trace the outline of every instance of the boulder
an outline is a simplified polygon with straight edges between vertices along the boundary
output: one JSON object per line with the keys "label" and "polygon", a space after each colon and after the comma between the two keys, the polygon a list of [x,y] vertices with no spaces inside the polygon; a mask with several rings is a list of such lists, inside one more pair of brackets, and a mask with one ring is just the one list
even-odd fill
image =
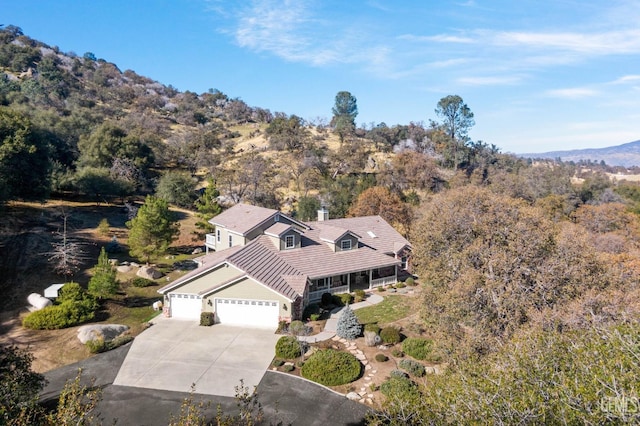
{"label": "boulder", "polygon": [[373,347],[382,343],[382,341],[380,337],[376,332],[370,331],[365,331],[364,334],[364,340],[366,345],[370,347]]}
{"label": "boulder", "polygon": [[359,395],[355,392],[350,392],[346,394],[346,398],[353,401],[358,401],[361,399],[360,395]]}
{"label": "boulder", "polygon": [[197,248],[195,248],[192,252],[193,255],[199,254],[203,253],[203,249],[199,247]]}
{"label": "boulder", "polygon": [[121,273],[126,273],[131,271],[131,266],[127,265],[121,265],[117,267],[116,270]]}
{"label": "boulder", "polygon": [[125,325],[115,324],[90,324],[79,327],[77,332],[77,336],[81,343],[85,344],[89,341],[95,340],[100,338],[106,341],[112,340],[127,331],[128,331],[129,327]]}
{"label": "boulder", "polygon": [[50,299],[46,298],[41,295],[37,293],[31,293],[27,299],[28,302],[31,306],[30,310],[32,311],[39,310],[52,305],[52,301]]}
{"label": "boulder", "polygon": [[154,280],[162,277],[163,276],[162,272],[158,271],[155,267],[151,266],[141,266],[139,270],[137,271],[136,275],[143,278]]}

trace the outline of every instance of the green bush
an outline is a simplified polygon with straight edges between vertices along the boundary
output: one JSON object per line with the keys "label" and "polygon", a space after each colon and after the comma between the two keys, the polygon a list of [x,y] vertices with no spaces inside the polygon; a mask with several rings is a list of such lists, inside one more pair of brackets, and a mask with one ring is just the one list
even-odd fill
{"label": "green bush", "polygon": [[405,377],[392,377],[384,382],[380,385],[380,389],[381,393],[387,397],[395,396],[400,397],[405,397],[408,395],[415,395],[420,394],[416,384],[409,379]]}
{"label": "green bush", "polygon": [[361,289],[358,289],[354,291],[354,301],[357,302],[363,301],[365,299],[366,295],[365,291]]}
{"label": "green bush", "polygon": [[402,347],[403,352],[412,357],[419,360],[425,360],[432,350],[433,344],[432,340],[428,339],[418,338],[411,338],[411,337],[404,340]]}
{"label": "green bush", "polygon": [[380,287],[377,287],[377,291],[380,292],[384,292],[385,290],[386,289],[382,286],[378,286]]}
{"label": "green bush", "polygon": [[304,364],[304,361],[303,360],[299,360],[295,362],[295,366],[299,368],[302,368]]}
{"label": "green bush", "polygon": [[200,326],[210,326],[214,325],[215,321],[215,314],[212,312],[201,312],[200,319]]}
{"label": "green bush", "polygon": [[136,277],[130,280],[130,284],[135,287],[142,288],[155,285],[157,284],[155,281],[141,277]]}
{"label": "green bush", "polygon": [[391,353],[393,355],[391,356],[397,357],[399,358],[404,357],[404,353],[400,350],[396,348],[394,348]]}
{"label": "green bush", "polygon": [[364,331],[375,332],[373,333],[379,334],[381,329],[378,325],[377,323],[369,323],[364,325]]}
{"label": "green bush", "polygon": [[375,360],[379,362],[384,362],[388,361],[389,358],[384,354],[380,353],[379,353],[375,355]]}
{"label": "green bush", "polygon": [[387,327],[383,328],[380,332],[380,336],[384,344],[395,344],[400,342],[401,338],[400,332],[398,328],[390,326],[392,327]]}
{"label": "green bush", "polygon": [[353,297],[354,296],[349,293],[340,293],[342,294],[337,294],[333,295],[333,303],[338,306],[344,306],[353,303]]}
{"label": "green bush", "polygon": [[103,338],[99,338],[91,340],[90,340],[85,343],[85,345],[89,350],[90,352],[94,354],[104,352],[106,348],[106,346],[105,342]]}
{"label": "green bush", "polygon": [[393,378],[404,378],[406,379],[410,376],[405,372],[401,370],[395,369],[390,372],[390,377]]}
{"label": "green bush", "polygon": [[396,288],[405,288],[406,286],[406,284],[402,282],[399,282],[396,284]]}
{"label": "green bush", "polygon": [[312,321],[318,321],[320,319],[321,315],[322,314],[317,313],[316,313],[309,315],[309,320]]}
{"label": "green bush", "polygon": [[273,364],[275,367],[279,367],[283,365],[285,361],[281,359],[277,358],[273,360]]}
{"label": "green bush", "polygon": [[326,386],[336,386],[352,382],[361,376],[362,365],[354,355],[346,352],[342,352],[330,349],[316,351],[305,363],[301,369],[301,374],[303,377]]}
{"label": "green bush", "polygon": [[276,342],[276,356],[280,358],[289,359],[293,359],[301,356],[301,351],[300,344],[295,336],[283,336]]}
{"label": "green bush", "polygon": [[325,306],[333,305],[334,303],[333,295],[330,293],[326,292],[321,295],[321,305],[327,307]]}
{"label": "green bush", "polygon": [[85,345],[91,353],[99,353],[109,351],[117,348],[133,340],[133,337],[129,335],[121,335],[109,341],[105,342],[103,338],[94,339],[86,342]]}
{"label": "green bush", "polygon": [[410,277],[405,280],[405,284],[408,286],[415,286],[416,284],[413,278],[411,277]]}
{"label": "green bush", "polygon": [[418,377],[422,377],[426,374],[425,367],[421,364],[416,361],[408,359],[403,359],[399,362],[398,366],[403,369],[407,371],[411,376]]}
{"label": "green bush", "polygon": [[304,311],[303,312],[303,319],[310,319],[313,321],[315,320],[311,319],[313,315],[318,315],[318,318],[321,312],[320,310],[320,306],[318,304],[314,303],[305,307]]}
{"label": "green bush", "polygon": [[57,300],[56,304],[28,314],[23,320],[23,326],[27,328],[36,329],[60,329],[80,324],[89,321],[94,318],[95,312],[99,306],[95,298],[89,294],[81,287],[76,283],[67,283],[61,290],[60,295]]}
{"label": "green bush", "polygon": [[290,364],[287,364],[283,366],[283,371],[288,372],[290,372],[294,370],[295,369],[294,365]]}
{"label": "green bush", "polygon": [[304,335],[306,331],[306,327],[303,322],[298,320],[293,320],[289,325],[289,333],[290,333],[295,336],[302,335]]}

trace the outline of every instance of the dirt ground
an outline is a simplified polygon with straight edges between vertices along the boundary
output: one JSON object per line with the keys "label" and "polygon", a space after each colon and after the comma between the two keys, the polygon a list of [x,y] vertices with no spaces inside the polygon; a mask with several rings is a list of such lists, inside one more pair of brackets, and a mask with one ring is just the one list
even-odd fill
{"label": "dirt ground", "polygon": [[[51,201],[46,203],[9,203],[2,212],[3,220],[0,224],[0,288],[4,297],[0,300],[0,343],[14,344],[31,352],[34,357],[32,368],[39,373],[88,358],[92,354],[76,337],[78,327],[56,330],[45,330],[39,331],[26,329],[21,326],[21,318],[27,314],[27,296],[31,293],[43,294],[44,289],[51,284],[65,282],[65,277],[58,276],[51,270],[48,260],[52,242],[60,238],[64,222],[63,217],[67,216],[67,234],[81,245],[86,256],[79,270],[71,279],[85,286],[90,277],[90,270],[96,263],[100,248],[106,244],[115,236],[126,249],[117,256],[121,260],[129,258],[126,251],[127,219],[126,211],[122,205],[87,202]],[[172,245],[173,252],[189,252],[203,244],[194,240],[195,218],[190,211],[175,209],[180,218],[181,234]],[[109,317],[127,315],[115,304],[108,304],[102,315],[108,323]],[[101,235],[97,230],[99,222],[106,217],[110,226],[109,235]],[[135,335],[144,328],[132,326],[131,334]],[[121,283],[130,277],[118,276]],[[148,290],[152,295],[156,287]]]}

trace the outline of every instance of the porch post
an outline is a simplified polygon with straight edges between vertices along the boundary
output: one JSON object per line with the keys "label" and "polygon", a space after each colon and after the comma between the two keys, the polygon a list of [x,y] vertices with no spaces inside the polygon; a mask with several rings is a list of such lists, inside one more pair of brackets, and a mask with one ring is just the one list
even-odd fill
{"label": "porch post", "polygon": [[372,269],[369,269],[369,289],[370,291],[373,287],[372,286]]}

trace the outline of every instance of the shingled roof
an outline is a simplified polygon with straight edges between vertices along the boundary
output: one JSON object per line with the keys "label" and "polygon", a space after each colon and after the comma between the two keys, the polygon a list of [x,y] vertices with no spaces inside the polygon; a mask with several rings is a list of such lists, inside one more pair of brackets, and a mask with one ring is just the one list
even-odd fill
{"label": "shingled roof", "polygon": [[215,226],[221,226],[229,230],[240,234],[245,235],[252,230],[279,212],[277,210],[239,203],[208,221]]}

